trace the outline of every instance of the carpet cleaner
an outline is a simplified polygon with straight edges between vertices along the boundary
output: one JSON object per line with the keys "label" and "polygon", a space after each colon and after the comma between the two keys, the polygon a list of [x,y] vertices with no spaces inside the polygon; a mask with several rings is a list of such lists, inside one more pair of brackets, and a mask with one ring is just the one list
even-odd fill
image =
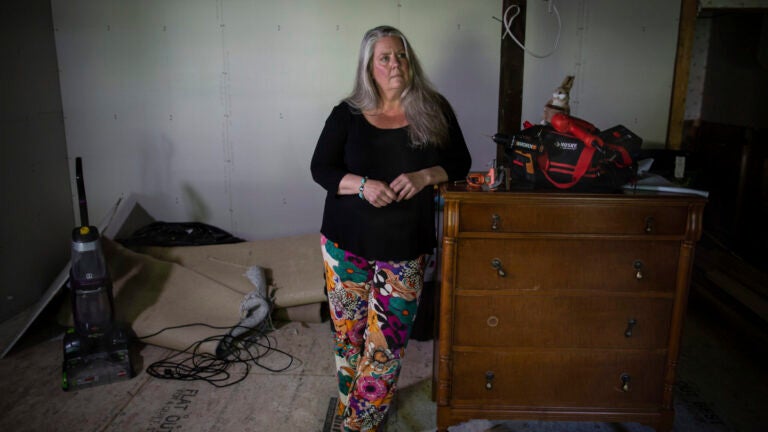
{"label": "carpet cleaner", "polygon": [[101,240],[97,227],[89,225],[81,157],[76,159],[76,176],[81,226],[72,229],[71,265],[68,283],[74,326],[68,329],[64,337],[62,389],[66,391],[76,390],[130,379],[134,375],[129,348],[129,332],[122,326],[115,322],[112,283],[102,249]]}

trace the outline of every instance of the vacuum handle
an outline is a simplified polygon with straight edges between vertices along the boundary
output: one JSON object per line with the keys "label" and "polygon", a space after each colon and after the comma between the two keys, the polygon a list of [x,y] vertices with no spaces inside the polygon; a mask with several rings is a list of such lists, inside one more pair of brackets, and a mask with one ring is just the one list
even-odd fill
{"label": "vacuum handle", "polygon": [[85,191],[81,158],[77,156],[76,161],[76,176],[77,190],[79,203],[79,207],[81,226],[89,226],[89,221],[88,216],[86,195]]}

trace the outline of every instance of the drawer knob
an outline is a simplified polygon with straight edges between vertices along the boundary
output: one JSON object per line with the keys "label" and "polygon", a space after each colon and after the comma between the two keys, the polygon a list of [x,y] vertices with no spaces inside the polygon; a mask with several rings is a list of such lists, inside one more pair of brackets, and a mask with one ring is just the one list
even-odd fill
{"label": "drawer knob", "polygon": [[630,390],[630,383],[631,377],[628,373],[624,373],[620,376],[621,384],[622,382],[621,390],[624,392],[629,392]]}
{"label": "drawer knob", "polygon": [[490,391],[493,387],[493,380],[495,376],[494,372],[490,371],[487,371],[485,375],[486,381],[485,388]]}
{"label": "drawer knob", "polygon": [[487,320],[487,325],[490,327],[495,327],[499,324],[499,320],[498,317],[494,316],[490,316]]}
{"label": "drawer knob", "polygon": [[497,214],[493,214],[491,217],[491,222],[492,222],[491,226],[491,230],[496,231],[499,229],[500,216]]}
{"label": "drawer knob", "polygon": [[655,219],[652,217],[647,217],[645,220],[645,226],[644,231],[649,234],[653,233],[655,230]]}
{"label": "drawer knob", "polygon": [[503,268],[500,259],[496,258],[494,258],[491,263],[492,267],[497,270],[498,275],[501,277],[505,277],[506,273]]}
{"label": "drawer knob", "polygon": [[628,338],[632,336],[633,329],[634,327],[637,323],[636,319],[633,318],[628,320],[627,327],[625,331],[624,336]]}
{"label": "drawer knob", "polygon": [[643,262],[639,260],[635,260],[633,263],[633,267],[635,270],[635,277],[638,281],[639,280],[643,279],[644,275],[643,274]]}

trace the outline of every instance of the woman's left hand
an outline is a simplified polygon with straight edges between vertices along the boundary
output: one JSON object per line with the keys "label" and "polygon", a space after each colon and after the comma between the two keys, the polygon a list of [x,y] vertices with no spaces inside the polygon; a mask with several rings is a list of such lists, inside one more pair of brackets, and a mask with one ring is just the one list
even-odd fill
{"label": "woman's left hand", "polygon": [[426,186],[429,184],[427,176],[420,172],[413,172],[409,173],[405,173],[401,174],[390,183],[390,186],[397,195],[397,201],[407,200],[411,198],[421,191]]}

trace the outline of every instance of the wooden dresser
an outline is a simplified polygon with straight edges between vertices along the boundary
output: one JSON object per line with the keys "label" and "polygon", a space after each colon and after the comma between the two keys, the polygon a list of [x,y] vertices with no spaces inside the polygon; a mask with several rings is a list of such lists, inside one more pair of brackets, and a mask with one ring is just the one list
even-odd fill
{"label": "wooden dresser", "polygon": [[440,189],[444,203],[441,282],[436,350],[436,391],[438,432],[470,419],[543,420],[638,422],[650,425],[663,432],[673,429],[673,388],[695,244],[702,231],[702,213],[706,200],[696,196],[647,194],[583,194],[548,192],[473,192],[462,187],[445,185]]}

